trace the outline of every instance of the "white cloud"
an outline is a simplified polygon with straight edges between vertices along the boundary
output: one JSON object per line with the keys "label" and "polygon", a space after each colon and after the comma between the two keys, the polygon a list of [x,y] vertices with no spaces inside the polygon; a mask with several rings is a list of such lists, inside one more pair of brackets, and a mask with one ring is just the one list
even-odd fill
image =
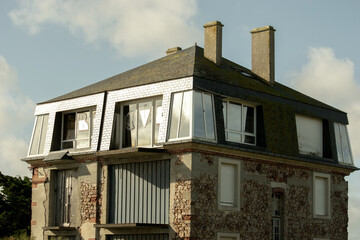
{"label": "white cloud", "polygon": [[188,44],[182,47],[187,47],[197,39],[196,36],[200,36],[200,31],[192,25],[191,19],[197,11],[197,5],[196,0],[176,0],[172,1],[164,0],[105,0],[101,1],[95,0],[37,0],[31,1],[23,0],[19,0],[19,7],[11,11],[9,15],[13,22],[17,25],[26,26],[32,34],[37,34],[46,24],[54,24],[62,26],[68,29],[75,35],[83,36],[87,42],[96,43],[104,42],[109,44],[117,50],[120,55],[125,56],[150,55],[154,53],[162,52],[166,51],[166,47],[170,48],[182,44]]}
{"label": "white cloud", "polygon": [[[355,164],[359,167],[360,163],[360,137],[359,133],[360,131],[360,83],[354,79],[354,63],[348,59],[342,59],[336,58],[333,50],[329,48],[311,48],[308,53],[309,59],[308,63],[299,72],[291,74],[292,83],[296,89],[324,102],[340,109],[348,113],[349,123],[348,127]],[[357,239],[360,234],[359,226],[360,220],[360,181],[360,173],[356,172],[347,177],[349,185],[349,239],[353,240]]]}
{"label": "white cloud", "polygon": [[19,160],[27,155],[28,141],[23,139],[24,131],[30,127],[31,127],[34,120],[33,113],[35,105],[31,99],[22,94],[18,86],[16,71],[8,64],[4,57],[0,55],[0,85],[1,83],[0,93],[0,170],[3,174],[12,175],[29,175],[26,164]]}

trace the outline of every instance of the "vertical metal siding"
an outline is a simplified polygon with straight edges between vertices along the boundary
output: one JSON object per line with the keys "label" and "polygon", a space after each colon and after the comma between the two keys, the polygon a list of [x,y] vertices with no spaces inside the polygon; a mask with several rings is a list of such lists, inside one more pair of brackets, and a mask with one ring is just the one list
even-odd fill
{"label": "vertical metal siding", "polygon": [[169,160],[159,161],[139,163],[132,163],[109,166],[109,178],[110,184],[109,189],[110,193],[109,204],[109,223],[140,223],[163,224],[168,224],[169,206],[169,187],[170,183],[169,164]]}
{"label": "vertical metal siding", "polygon": [[106,239],[109,240],[169,240],[169,238],[168,234],[134,234],[132,235],[108,235]]}

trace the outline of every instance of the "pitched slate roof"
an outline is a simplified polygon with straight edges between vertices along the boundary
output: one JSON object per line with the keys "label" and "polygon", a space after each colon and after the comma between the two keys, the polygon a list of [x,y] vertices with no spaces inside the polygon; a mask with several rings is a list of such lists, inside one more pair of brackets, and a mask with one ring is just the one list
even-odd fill
{"label": "pitched slate roof", "polygon": [[221,65],[217,65],[203,56],[203,48],[195,45],[191,47],[143,65],[133,69],[85,87],[41,103],[46,103],[59,101],[104,92],[164,81],[192,76],[214,81],[220,82],[255,91],[275,96],[305,103],[320,107],[338,111],[340,111],[330,106],[283,85],[277,82],[273,85],[271,85],[260,77],[251,72],[251,70],[223,58]]}

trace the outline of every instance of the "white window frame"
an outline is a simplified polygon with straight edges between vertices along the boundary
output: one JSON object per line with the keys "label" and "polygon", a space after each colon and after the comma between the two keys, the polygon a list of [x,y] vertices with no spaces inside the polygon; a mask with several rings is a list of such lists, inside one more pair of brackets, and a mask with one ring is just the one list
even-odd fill
{"label": "white window frame", "polygon": [[[225,137],[226,141],[233,142],[255,146],[256,146],[257,142],[257,137],[256,139],[257,132],[257,128],[256,124],[257,120],[256,109],[256,105],[236,100],[232,99],[223,99],[222,102],[223,104],[226,103],[226,123],[224,118]],[[229,130],[226,126],[228,125],[229,115],[229,111],[228,111],[230,102],[231,103],[241,105],[241,122],[240,120],[241,131]],[[243,121],[245,121],[244,106],[248,107],[252,107],[254,110],[254,133],[249,133],[244,131],[243,126]],[[239,134],[240,134],[242,140],[240,141],[235,141],[229,140],[226,133],[227,133],[231,132]],[[255,138],[254,144],[245,142],[245,136],[250,136]]]}
{"label": "white window frame", "polygon": [[[313,172],[313,185],[312,183],[313,189],[313,217],[315,218],[326,219],[330,219],[331,215],[331,200],[330,202],[331,195],[330,197],[331,191],[331,185],[330,183],[331,175],[329,174],[317,172]],[[325,201],[326,207],[325,205],[326,213],[325,215],[319,214],[316,213],[316,194],[320,194],[317,192],[316,193],[315,184],[316,178],[325,178],[327,186],[325,187],[328,188],[324,191],[326,191]]]}
{"label": "white window frame", "polygon": [[[334,127],[335,137],[336,147],[338,158],[338,162],[345,165],[353,165],[353,158],[350,141],[349,134],[347,129],[347,125],[335,122],[334,123]],[[350,163],[344,161],[344,151],[342,142],[343,142],[342,138],[346,138],[345,141],[347,141],[349,150],[350,158]],[[341,127],[345,128],[345,132],[346,136],[342,136],[340,129]],[[339,131],[336,130],[338,129]]]}
{"label": "white window frame", "polygon": [[[239,211],[240,209],[240,180],[241,176],[240,174],[241,164],[240,160],[236,160],[224,158],[219,158],[218,163],[218,209],[221,210],[230,210]],[[233,165],[236,167],[236,172],[234,190],[235,190],[234,195],[235,195],[234,206],[226,206],[225,204],[221,203],[221,183],[222,179],[221,174],[221,168],[222,164],[226,164]]]}
{"label": "white window frame", "polygon": [[[37,115],[34,124],[32,135],[30,142],[30,145],[28,151],[28,156],[37,156],[44,155],[44,149],[42,153],[39,153],[41,145],[42,143],[45,147],[46,139],[46,137],[48,125],[49,119],[49,114],[43,114],[41,115]],[[31,154],[31,149],[33,146],[34,136],[36,129],[36,127],[40,117],[42,117],[42,120],[40,130],[40,139],[37,148],[37,154]],[[45,138],[43,144],[41,141],[41,137],[43,133],[45,124],[46,125]],[[44,123],[44,119],[46,115],[47,115],[47,121],[48,122]]]}
{"label": "white window frame", "polygon": [[237,239],[235,240],[240,240],[240,235],[237,233],[217,233],[217,240],[221,240],[222,237],[229,237]]}
{"label": "white window frame", "polygon": [[[216,120],[215,115],[215,106],[213,94],[212,94],[205,92],[193,90],[188,90],[188,91],[176,92],[172,93],[172,100],[169,117],[168,124],[167,138],[169,142],[190,139],[198,139],[207,141],[212,142],[217,142]],[[194,127],[195,123],[194,114],[195,109],[194,104],[195,92],[201,93],[203,96],[203,94],[207,94],[211,96],[212,108],[212,114],[214,126],[214,139],[206,138],[208,137],[203,138],[195,136],[194,131],[195,131]],[[181,116],[183,104],[183,100],[184,94],[186,92],[191,92],[190,107],[191,105],[189,128],[189,136],[185,137],[178,137],[179,135],[181,125],[181,121],[179,120],[177,128],[177,134],[176,132],[177,137],[173,138],[170,138],[171,122],[172,118],[172,114],[174,102],[174,95],[180,93],[182,93],[182,99],[180,112],[179,119],[181,119]],[[203,109],[204,118],[205,134],[206,135],[207,130],[206,132],[207,127],[206,120],[205,112]],[[204,107],[204,99],[202,96],[202,107]]]}
{"label": "white window frame", "polygon": [[[93,135],[94,115],[96,114],[96,109],[94,108],[87,108],[83,109],[80,109],[62,112],[61,121],[61,138],[60,149],[87,149],[91,148],[91,146]],[[77,140],[84,140],[82,139],[77,139],[76,133],[77,135],[77,129],[78,125],[77,122],[78,122],[76,117],[78,112],[85,112],[89,111],[90,118],[89,125],[90,132],[89,133],[89,147],[81,148],[77,148],[76,143]],[[63,139],[64,129],[64,115],[67,114],[72,114],[70,113],[75,113],[75,138],[70,140],[65,140]],[[66,142],[70,142],[73,141],[73,148],[63,148],[63,143]]]}
{"label": "white window frame", "polygon": [[[130,100],[131,101],[122,102],[120,105],[120,139],[119,143],[120,149],[125,148],[130,148],[128,147],[122,147],[123,145],[123,140],[124,128],[123,130],[124,122],[123,117],[124,111],[123,109],[125,105],[136,104],[137,106],[137,112],[136,110],[137,117],[137,121],[139,121],[140,117],[138,109],[139,103],[144,103],[142,102],[150,101],[152,102],[151,111],[152,116],[151,131],[151,144],[149,145],[140,145],[140,147],[154,147],[157,143],[156,144],[154,140],[155,138],[155,131],[156,117],[155,112],[158,110],[155,110],[154,105],[156,108],[156,101],[161,99],[162,103],[162,117],[164,117],[163,115],[164,111],[163,104],[163,100],[162,96],[154,96],[154,97],[138,99]],[[136,143],[134,147],[138,147],[138,127],[136,127]]]}

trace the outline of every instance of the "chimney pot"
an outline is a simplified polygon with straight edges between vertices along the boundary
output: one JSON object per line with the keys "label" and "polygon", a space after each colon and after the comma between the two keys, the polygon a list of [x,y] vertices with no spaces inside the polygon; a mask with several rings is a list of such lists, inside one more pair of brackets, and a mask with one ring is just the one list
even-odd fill
{"label": "chimney pot", "polygon": [[275,39],[274,33],[276,30],[271,26],[266,26],[264,27],[256,28],[251,31],[252,37],[252,58],[251,63],[253,72],[266,80],[272,84],[275,82],[275,50],[274,37]]}
{"label": "chimney pot", "polygon": [[212,21],[214,22],[209,22],[204,25],[204,56],[215,63],[219,65],[221,64],[222,58],[222,27],[224,26],[221,22],[217,21]]}
{"label": "chimney pot", "polygon": [[178,52],[182,50],[182,48],[180,47],[172,47],[174,48],[169,48],[166,52],[167,56]]}

